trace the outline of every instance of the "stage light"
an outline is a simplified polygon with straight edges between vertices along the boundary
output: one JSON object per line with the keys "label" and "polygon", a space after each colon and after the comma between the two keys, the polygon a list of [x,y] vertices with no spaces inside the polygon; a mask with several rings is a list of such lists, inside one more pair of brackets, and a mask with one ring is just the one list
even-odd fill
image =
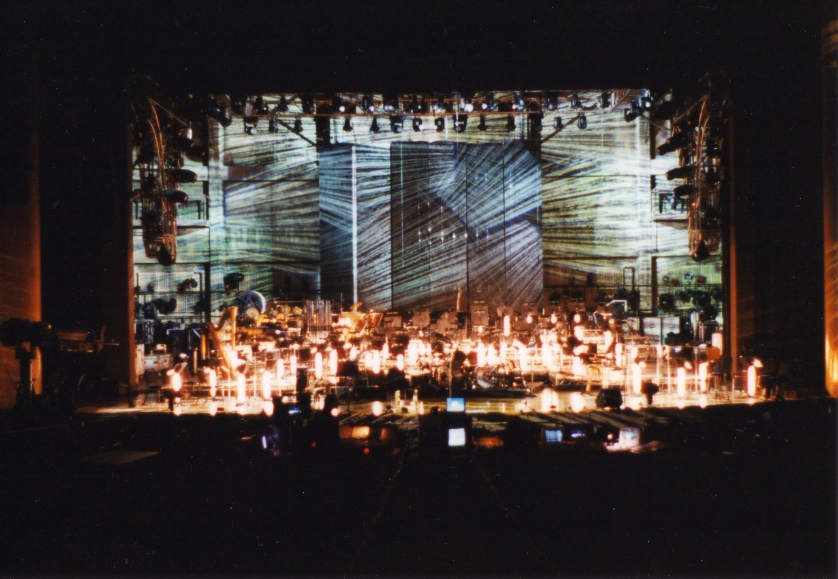
{"label": "stage light", "polygon": [[379,127],[377,122],[377,118],[373,118],[372,122],[370,126],[370,132],[376,134],[380,132],[380,127]]}
{"label": "stage light", "polygon": [[323,358],[322,353],[319,351],[315,353],[314,366],[314,372],[316,380],[321,380],[323,377]]}
{"label": "stage light", "polygon": [[554,92],[548,92],[546,95],[546,106],[547,110],[552,111],[558,109],[558,95]]}
{"label": "stage light", "polygon": [[482,131],[486,131],[487,129],[486,121],[485,116],[481,115],[478,127],[478,130]]}
{"label": "stage light", "polygon": [[676,371],[677,397],[683,399],[686,394],[686,371],[684,367],[679,367]]}
{"label": "stage light", "polygon": [[689,142],[689,134],[682,131],[670,137],[665,143],[658,146],[656,150],[658,155],[663,155],[685,147]]}
{"label": "stage light", "polygon": [[277,109],[279,112],[283,112],[283,113],[288,111],[288,107],[287,100],[285,96],[281,96],[280,99]]}
{"label": "stage light", "polygon": [[262,375],[262,396],[264,401],[270,399],[272,392],[272,383],[273,379],[272,375],[270,371],[265,371]]}
{"label": "stage light", "polygon": [[400,371],[404,371],[404,355],[399,353],[396,357],[396,368]]}
{"label": "stage light", "polygon": [[525,102],[522,93],[515,92],[513,96],[513,100],[512,107],[513,110],[523,110],[525,107]]}
{"label": "stage light", "polygon": [[467,127],[467,115],[463,114],[460,114],[455,117],[455,131],[459,133],[465,131]]}
{"label": "stage light", "polygon": [[624,109],[624,120],[627,122],[632,122],[639,116],[639,112],[637,112],[633,110],[626,109],[625,111]]}
{"label": "stage light", "polygon": [[332,349],[329,353],[329,370],[330,374],[334,376],[337,375],[338,369],[338,353],[336,349]]}
{"label": "stage light", "polygon": [[577,392],[573,392],[571,395],[571,410],[577,414],[585,409],[586,405],[585,401],[581,393]]}
{"label": "stage light", "polygon": [[236,380],[236,400],[237,404],[243,404],[246,400],[246,379],[244,374],[238,373]]}
{"label": "stage light", "polygon": [[421,117],[414,117],[412,120],[413,131],[416,132],[421,132],[423,129],[423,122]]}
{"label": "stage light", "polygon": [[335,95],[332,100],[332,106],[333,112],[337,113],[338,112],[342,112],[340,113],[346,112],[346,107],[341,98]]}
{"label": "stage light", "polygon": [[494,109],[495,107],[494,95],[490,92],[487,92],[484,101],[481,106],[482,110],[490,111]]}
{"label": "stage light", "polygon": [[684,165],[686,166],[679,167],[672,169],[665,174],[667,179],[670,180],[681,178],[687,178],[691,176],[695,169],[694,165]]}
{"label": "stage light", "polygon": [[305,95],[301,98],[302,106],[302,110],[304,114],[314,114],[314,102],[313,98],[309,95]]}
{"label": "stage light", "polygon": [[346,116],[345,121],[343,127],[343,131],[348,132],[349,132],[353,131],[353,127],[351,123],[351,118]]}
{"label": "stage light", "polygon": [[610,107],[611,105],[610,93],[606,92],[603,92],[600,96],[600,107],[604,109]]}
{"label": "stage light", "polygon": [[434,111],[436,112],[440,112],[444,110],[445,106],[444,95],[440,94],[439,95],[436,103],[434,106]]}
{"label": "stage light", "polygon": [[530,124],[531,131],[536,132],[541,132],[542,128],[542,122],[543,114],[539,112],[529,114]]}
{"label": "stage light", "polygon": [[581,108],[582,105],[579,99],[578,93],[577,92],[573,92],[571,96],[571,108]]}
{"label": "stage light", "polygon": [[439,132],[443,132],[445,129],[445,122],[443,117],[436,117],[434,123],[435,123],[436,131]]}
{"label": "stage light", "polygon": [[503,318],[503,335],[506,337],[510,336],[511,332],[511,320],[509,315],[505,315]]}
{"label": "stage light", "polygon": [[586,129],[587,127],[587,123],[586,116],[583,114],[577,118],[577,127],[580,129]]}
{"label": "stage light", "polygon": [[464,98],[466,99],[462,99],[460,104],[462,109],[466,112],[469,113],[473,112],[474,108],[473,106],[472,99],[470,98]]}
{"label": "stage light", "polygon": [[192,171],[184,169],[169,169],[168,172],[169,177],[176,183],[193,183],[197,181],[197,174]]}
{"label": "stage light", "polygon": [[295,119],[293,128],[293,132],[297,133],[301,133],[302,131],[302,124],[301,119],[297,118],[299,119]]}
{"label": "stage light", "polygon": [[372,113],[375,109],[373,100],[371,95],[364,95],[362,98],[362,108],[364,112]]}
{"label": "stage light", "polygon": [[372,411],[373,415],[377,417],[382,415],[384,410],[382,402],[376,400],[372,404]]}
{"label": "stage light", "polygon": [[553,125],[554,129],[559,130],[563,129],[564,127],[562,119],[559,115],[554,118],[554,122]]}
{"label": "stage light", "polygon": [[403,116],[399,115],[394,115],[390,117],[390,123],[392,132],[399,133],[403,132],[404,120]]}
{"label": "stage light", "polygon": [[509,115],[507,119],[507,123],[506,127],[507,131],[514,131],[516,128],[515,120],[513,115]]}

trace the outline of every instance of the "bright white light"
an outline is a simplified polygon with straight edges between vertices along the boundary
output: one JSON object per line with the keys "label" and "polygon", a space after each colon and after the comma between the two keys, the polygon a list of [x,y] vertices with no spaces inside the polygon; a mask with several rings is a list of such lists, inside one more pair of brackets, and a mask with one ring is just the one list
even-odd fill
{"label": "bright white light", "polygon": [[754,397],[756,393],[756,389],[757,377],[756,370],[757,366],[755,364],[748,367],[747,374],[747,392],[749,397]]}
{"label": "bright white light", "polygon": [[334,408],[332,408],[330,412],[331,416],[336,417],[337,417],[339,413],[339,409],[336,407]]}
{"label": "bright white light", "polygon": [[176,392],[180,392],[182,385],[182,375],[178,372],[173,372],[171,379],[171,386],[172,390]]}
{"label": "bright white light", "polygon": [[282,380],[285,375],[285,364],[283,359],[279,358],[276,363],[276,374],[277,380]]}
{"label": "bright white light", "polygon": [[527,372],[529,367],[528,362],[528,356],[527,351],[525,347],[518,347],[518,358],[519,362],[522,372]]}
{"label": "bright white light", "polygon": [[378,374],[381,372],[381,352],[378,350],[373,350],[372,355],[372,369],[373,373]]}
{"label": "bright white light", "polygon": [[571,395],[571,407],[572,411],[577,413],[582,411],[585,409],[586,405],[584,398],[580,392],[573,392]]}
{"label": "bright white light", "polygon": [[382,415],[384,410],[383,405],[380,401],[374,401],[372,404],[372,411],[373,415],[377,416],[381,416]]}
{"label": "bright white light", "polygon": [[572,364],[571,368],[572,374],[576,377],[582,377],[585,371],[584,365],[582,361],[578,356],[574,356],[572,360]]}
{"label": "bright white light", "polygon": [[629,361],[633,362],[637,359],[638,355],[638,348],[634,345],[629,351]]}
{"label": "bright white light", "polygon": [[364,359],[363,357],[364,365],[366,370],[369,371],[371,370],[373,361],[372,358],[372,352],[367,350],[364,354]]}
{"label": "bright white light", "polygon": [[552,325],[556,325],[558,320],[557,315],[554,313],[552,313],[550,318],[550,322]]}
{"label": "bright white light", "polygon": [[215,401],[211,401],[208,406],[208,411],[211,416],[215,416],[217,412],[217,404]]}
{"label": "bright white light", "polygon": [[541,352],[542,356],[542,363],[545,368],[549,370],[553,368],[552,358],[553,354],[551,344],[548,342],[543,344]]}
{"label": "bright white light", "polygon": [[478,367],[482,367],[486,365],[487,361],[486,360],[487,357],[486,352],[486,346],[481,341],[477,346],[476,350],[477,356],[477,363]]}
{"label": "bright white light", "polygon": [[579,324],[581,321],[581,315],[578,313],[576,313],[573,319],[575,323]]}
{"label": "bright white light", "polygon": [[271,372],[265,371],[262,376],[262,396],[264,400],[270,399],[272,392],[272,376]]}
{"label": "bright white light", "polygon": [[386,364],[386,361],[389,357],[389,346],[387,342],[385,342],[382,347],[381,352],[381,356],[382,362]]}
{"label": "bright white light", "polygon": [[453,428],[448,430],[448,447],[461,447],[466,445],[466,434],[464,428]]}
{"label": "bright white light", "polygon": [[498,358],[497,353],[494,346],[489,346],[487,352],[487,362],[489,366],[494,366],[498,364]]}
{"label": "bright white light", "polygon": [[217,373],[215,369],[211,368],[208,373],[208,382],[209,386],[213,389],[217,387]]}
{"label": "bright white light", "polygon": [[262,407],[264,414],[269,417],[273,414],[274,410],[274,406],[272,401],[268,400],[269,401],[264,401]]}
{"label": "bright white light", "polygon": [[503,335],[506,337],[510,336],[511,332],[511,323],[510,316],[506,314],[503,318]]}
{"label": "bright white light", "polygon": [[402,354],[398,354],[396,358],[396,366],[399,371],[404,371],[405,366],[404,355]]}
{"label": "bright white light", "polygon": [[418,360],[418,347],[417,342],[412,340],[408,343],[407,354],[407,359],[408,363],[412,366],[416,364]]}
{"label": "bright white light", "polygon": [[610,350],[610,348],[613,342],[613,335],[611,331],[607,329],[604,333],[604,342],[605,348],[606,350]]}
{"label": "bright white light", "polygon": [[685,397],[686,393],[686,371],[684,367],[679,367],[676,372],[677,396],[681,399]]}
{"label": "bright white light", "polygon": [[173,410],[174,415],[179,416],[182,414],[182,410],[180,406],[175,406]]}
{"label": "bright white light", "polygon": [[329,354],[329,371],[331,375],[336,375],[338,371],[338,353],[336,349],[332,349]]}
{"label": "bright white light", "polygon": [[707,395],[705,394],[700,394],[699,399],[699,406],[702,408],[706,408],[707,404]]}
{"label": "bright white light", "polygon": [[502,341],[499,347],[499,355],[501,362],[506,362],[508,353],[507,351],[508,347],[506,343]]}
{"label": "bright white light", "polygon": [[323,378],[323,358],[322,353],[318,351],[315,355],[314,364],[314,371],[315,377],[318,381]]}
{"label": "bright white light", "polygon": [[707,392],[707,377],[708,363],[704,362],[699,364],[698,370],[699,384],[700,388],[700,392]]}
{"label": "bright white light", "polygon": [[418,413],[419,415],[423,415],[424,413],[424,404],[423,402],[419,402],[418,407]]}
{"label": "bright white light", "polygon": [[357,359],[359,355],[359,352],[356,346],[352,345],[349,352],[349,359],[352,361],[358,360]]}
{"label": "bright white light", "polygon": [[635,362],[631,364],[632,378],[633,394],[638,395],[641,393],[642,378],[641,375],[641,369],[640,365]]}
{"label": "bright white light", "polygon": [[584,335],[584,328],[581,326],[575,326],[573,332],[576,339],[581,341],[583,339]]}
{"label": "bright white light", "polygon": [[762,368],[763,366],[763,364],[760,359],[756,358],[754,358],[753,361],[753,366],[757,368]]}
{"label": "bright white light", "polygon": [[629,405],[631,409],[637,411],[641,410],[641,402],[639,398],[637,398],[633,397],[630,401]]}
{"label": "bright white light", "polygon": [[622,366],[623,343],[619,342],[615,344],[615,366],[619,368]]}
{"label": "bright white light", "polygon": [[528,314],[526,318],[527,325],[528,324],[532,324],[533,320],[533,318],[531,314]]}
{"label": "bright white light", "polygon": [[246,379],[243,373],[239,373],[237,376],[237,403],[240,404],[244,403],[246,399]]}

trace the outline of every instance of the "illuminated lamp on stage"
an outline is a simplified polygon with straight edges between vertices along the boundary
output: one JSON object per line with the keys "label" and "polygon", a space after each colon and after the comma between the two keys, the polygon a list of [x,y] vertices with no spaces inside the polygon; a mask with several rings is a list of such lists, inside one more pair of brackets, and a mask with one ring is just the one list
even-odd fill
{"label": "illuminated lamp on stage", "polygon": [[338,96],[334,96],[332,100],[332,108],[334,112],[346,112],[346,107],[344,104],[342,99]]}
{"label": "illuminated lamp on stage", "polygon": [[763,367],[761,360],[757,358],[748,358],[749,365],[747,371],[747,393],[750,398],[753,398],[756,394],[756,389],[758,381],[757,373],[757,369]]}
{"label": "illuminated lamp on stage", "polygon": [[486,120],[485,116],[481,115],[479,121],[478,130],[482,131],[486,131],[487,129]]}
{"label": "illuminated lamp on stage", "polygon": [[579,96],[577,92],[573,92],[571,96],[571,108],[575,108],[574,109],[583,107],[579,99]]}
{"label": "illuminated lamp on stage", "polygon": [[392,115],[390,118],[390,124],[392,132],[397,133],[402,133],[404,126],[404,117],[400,115]]}
{"label": "illuminated lamp on stage", "polygon": [[237,389],[236,400],[237,404],[243,404],[246,400],[246,379],[244,374],[240,373],[237,376],[236,383]]}
{"label": "illuminated lamp on stage", "polygon": [[384,411],[383,403],[377,400],[372,403],[371,410],[374,416],[378,417],[382,415]]}
{"label": "illuminated lamp on stage", "polygon": [[525,106],[525,102],[522,93],[517,92],[513,94],[512,109],[515,110],[523,110]]}
{"label": "illuminated lamp on stage", "polygon": [[271,398],[272,392],[272,387],[273,377],[270,371],[265,371],[262,375],[262,394],[263,400],[267,400]]}
{"label": "illuminated lamp on stage", "polygon": [[299,119],[295,119],[293,127],[293,132],[297,133],[301,133],[303,129],[302,128],[302,124],[301,119],[297,118]]}
{"label": "illuminated lamp on stage", "polygon": [[314,114],[314,99],[309,95],[304,95],[301,100],[302,104],[302,110],[304,114]]}
{"label": "illuminated lamp on stage", "polygon": [[509,315],[505,315],[503,318],[503,335],[506,337],[510,336],[511,332],[511,320]]}
{"label": "illuminated lamp on stage", "polygon": [[210,415],[211,416],[215,416],[217,413],[217,403],[214,401],[210,401],[208,407],[208,411]]}
{"label": "illuminated lamp on stage", "polygon": [[494,95],[492,92],[487,92],[485,96],[484,101],[481,105],[482,110],[487,110],[489,111],[494,110],[495,106]]}
{"label": "illuminated lamp on stage", "polygon": [[376,134],[380,132],[380,127],[379,127],[377,122],[377,118],[373,118],[370,127],[370,132]]}
{"label": "illuminated lamp on stage", "polygon": [[423,122],[421,117],[415,117],[412,119],[412,123],[413,131],[416,132],[421,132],[423,129]]}
{"label": "illuminated lamp on stage", "polygon": [[351,118],[346,116],[345,121],[343,127],[343,131],[348,132],[349,132],[353,131],[353,127],[351,123]]}
{"label": "illuminated lamp on stage", "polygon": [[379,350],[372,350],[372,372],[375,374],[379,374],[381,371],[381,354]]}
{"label": "illuminated lamp on stage", "polygon": [[362,98],[362,107],[363,111],[371,113],[375,111],[374,104],[371,95],[364,95]]}
{"label": "illuminated lamp on stage", "polygon": [[679,399],[683,399],[686,395],[686,370],[683,366],[676,369],[676,387],[677,395]]}
{"label": "illuminated lamp on stage", "polygon": [[689,134],[686,132],[679,132],[668,139],[656,149],[657,155],[664,155],[677,150],[683,148],[689,144]]}
{"label": "illuminated lamp on stage", "polygon": [[466,446],[466,433],[465,428],[452,428],[448,429],[448,447],[462,447]]}
{"label": "illuminated lamp on stage", "polygon": [[322,353],[318,351],[315,355],[315,359],[314,362],[315,366],[314,370],[316,380],[321,380],[323,376],[323,358]]}
{"label": "illuminated lamp on stage", "polygon": [[455,117],[455,132],[465,132],[467,127],[467,121],[468,117],[464,114],[460,114]]}
{"label": "illuminated lamp on stage", "polygon": [[273,414],[274,410],[274,406],[272,400],[266,400],[268,401],[263,401],[262,408],[263,413],[270,418]]}
{"label": "illuminated lamp on stage", "polygon": [[404,371],[404,355],[399,353],[396,357],[396,366],[399,371]]}
{"label": "illuminated lamp on stage", "polygon": [[208,372],[207,379],[208,377],[208,383],[210,390],[210,397],[213,398],[216,396],[217,388],[217,373],[215,369],[211,368]]}
{"label": "illuminated lamp on stage", "polygon": [[554,119],[553,126],[556,131],[560,130],[564,128],[563,122],[561,117],[557,115]]}
{"label": "illuminated lamp on stage", "polygon": [[667,171],[665,175],[668,180],[683,178],[687,178],[691,176],[696,168],[692,165],[687,165],[679,167]]}
{"label": "illuminated lamp on stage", "polygon": [[580,392],[573,392],[571,395],[571,410],[576,413],[578,413],[584,410],[586,406],[585,400]]}
{"label": "illuminated lamp on stage", "polygon": [[577,127],[581,130],[583,130],[587,128],[587,122],[586,117],[584,114],[579,116],[577,119]]}
{"label": "illuminated lamp on stage", "polygon": [[445,129],[445,121],[443,117],[437,117],[434,121],[437,133],[438,132],[443,132]]}
{"label": "illuminated lamp on stage", "polygon": [[336,349],[332,349],[329,353],[329,368],[330,374],[334,376],[337,375],[338,369],[338,353]]}
{"label": "illuminated lamp on stage", "polygon": [[514,131],[516,128],[515,120],[513,115],[509,115],[507,119],[507,123],[506,127],[507,131]]}

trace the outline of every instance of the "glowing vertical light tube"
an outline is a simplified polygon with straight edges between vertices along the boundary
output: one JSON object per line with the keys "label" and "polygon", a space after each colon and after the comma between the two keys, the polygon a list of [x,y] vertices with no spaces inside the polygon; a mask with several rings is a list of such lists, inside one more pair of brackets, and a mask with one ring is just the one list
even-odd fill
{"label": "glowing vertical light tube", "polygon": [[273,380],[272,373],[266,370],[262,375],[262,394],[263,400],[270,400],[272,393],[272,382]]}
{"label": "glowing vertical light tube", "polygon": [[173,372],[171,379],[171,387],[174,392],[180,392],[182,385],[182,375],[178,372]]}
{"label": "glowing vertical light tube", "polygon": [[405,366],[404,355],[402,354],[398,354],[396,358],[396,366],[399,371],[404,371]]}
{"label": "glowing vertical light tube", "polygon": [[572,365],[571,369],[574,376],[579,377],[584,374],[584,365],[580,357],[574,356],[572,361]]}
{"label": "glowing vertical light tube", "polygon": [[707,391],[707,376],[708,362],[703,362],[699,364],[698,371],[699,384],[700,392],[703,393]]}
{"label": "glowing vertical light tube", "polygon": [[322,354],[319,350],[315,355],[314,363],[315,367],[314,370],[315,378],[318,380],[322,379],[323,375],[323,358]]}
{"label": "glowing vertical light tube", "polygon": [[276,377],[278,381],[282,380],[285,375],[285,364],[283,359],[279,358],[276,363]]}
{"label": "glowing vertical light tube", "polygon": [[510,336],[511,332],[511,323],[510,316],[506,314],[503,318],[503,335],[506,337]]}
{"label": "glowing vertical light tube", "polygon": [[756,368],[755,364],[748,367],[747,374],[747,392],[749,397],[754,397],[756,393],[756,385],[757,381]]}
{"label": "glowing vertical light tube", "polygon": [[337,375],[338,369],[338,353],[336,349],[332,349],[329,354],[329,370],[330,374],[334,376]]}
{"label": "glowing vertical light tube", "polygon": [[372,367],[373,362],[372,353],[371,351],[366,351],[363,358],[365,370],[370,371]]}
{"label": "glowing vertical light tube", "polygon": [[372,350],[372,370],[374,374],[379,374],[381,371],[381,352],[378,350]]}
{"label": "glowing vertical light tube", "polygon": [[382,362],[386,367],[386,362],[389,357],[389,346],[387,342],[385,342],[382,347],[381,352],[381,358]]}
{"label": "glowing vertical light tube", "polygon": [[477,363],[478,367],[482,367],[486,365],[487,361],[486,360],[487,356],[486,355],[486,346],[481,341],[477,346],[476,350],[477,356]]}
{"label": "glowing vertical light tube", "polygon": [[210,397],[213,398],[217,395],[217,373],[215,369],[211,368],[208,373],[208,384],[210,388]]}
{"label": "glowing vertical light tube", "polygon": [[686,394],[686,371],[684,367],[679,367],[676,372],[676,390],[678,398],[684,398]]}
{"label": "glowing vertical light tube", "polygon": [[623,344],[619,342],[615,344],[615,366],[620,369],[622,366]]}
{"label": "glowing vertical light tube", "polygon": [[611,331],[610,330],[606,330],[603,335],[604,340],[604,344],[606,351],[609,351],[611,346],[613,343],[613,335]]}
{"label": "glowing vertical light tube", "polygon": [[407,352],[407,360],[408,364],[412,366],[416,365],[418,358],[418,347],[416,341],[411,340],[408,345]]}
{"label": "glowing vertical light tube", "polygon": [[632,390],[634,395],[638,395],[641,394],[642,379],[641,374],[641,366],[636,362],[631,363],[632,379]]}
{"label": "glowing vertical light tube", "polygon": [[243,373],[239,373],[237,376],[237,395],[236,400],[237,404],[243,404],[246,400],[246,379]]}
{"label": "glowing vertical light tube", "polygon": [[494,366],[498,364],[498,358],[496,350],[494,346],[489,346],[487,350],[487,362],[489,366]]}
{"label": "glowing vertical light tube", "polygon": [[558,319],[556,314],[554,313],[552,313],[550,317],[550,321],[551,325],[555,326],[557,323]]}

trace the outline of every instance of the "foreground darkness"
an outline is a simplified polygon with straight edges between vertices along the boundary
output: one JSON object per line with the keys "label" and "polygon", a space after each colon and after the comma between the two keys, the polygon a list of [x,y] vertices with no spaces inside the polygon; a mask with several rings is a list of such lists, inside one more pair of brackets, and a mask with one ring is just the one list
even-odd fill
{"label": "foreground darkness", "polygon": [[[259,438],[266,428],[266,418],[148,415],[107,418],[79,415],[70,420],[42,424],[55,427],[0,434],[0,481],[5,491],[0,498],[0,567],[8,574],[77,574],[326,575],[353,574],[402,575],[543,575],[586,576],[673,575],[834,576],[836,569],[834,434],[837,405],[832,401],[796,401],[707,409],[703,423],[674,419],[661,433],[669,448],[648,454],[496,449],[454,456],[427,451],[408,435],[399,453],[366,454],[345,447],[334,453],[274,458],[261,450]],[[108,451],[143,451],[160,453],[125,464],[98,464],[86,462]]]}

